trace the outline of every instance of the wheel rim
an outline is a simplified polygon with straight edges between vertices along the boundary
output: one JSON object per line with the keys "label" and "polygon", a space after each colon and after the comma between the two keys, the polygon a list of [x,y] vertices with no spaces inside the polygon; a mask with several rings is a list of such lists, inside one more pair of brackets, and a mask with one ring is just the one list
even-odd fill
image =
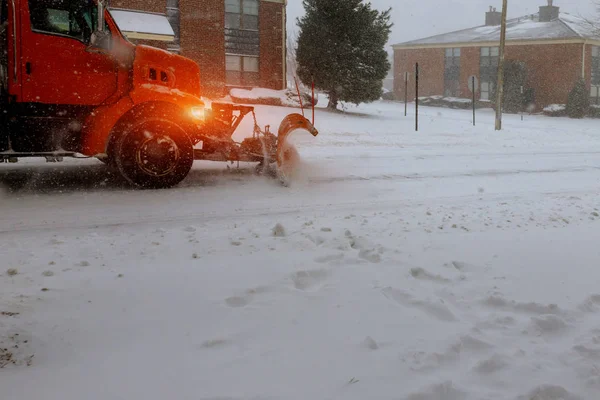
{"label": "wheel rim", "polygon": [[151,176],[160,177],[168,175],[174,171],[177,167],[181,156],[180,150],[176,142],[168,136],[160,135],[152,135],[146,132],[144,136],[147,138],[140,144],[136,150],[136,161],[140,169]]}

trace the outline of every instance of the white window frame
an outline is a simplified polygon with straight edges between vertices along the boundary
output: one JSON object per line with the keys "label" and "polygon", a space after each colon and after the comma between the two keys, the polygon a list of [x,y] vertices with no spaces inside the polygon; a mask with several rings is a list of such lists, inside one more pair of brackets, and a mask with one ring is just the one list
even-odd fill
{"label": "white window frame", "polygon": [[[596,75],[600,75],[600,46],[592,46],[592,74],[591,78],[590,99],[590,103],[596,105],[600,105],[600,85],[594,83],[594,78],[596,78]],[[593,68],[595,64],[599,70],[594,71]]]}
{"label": "white window frame", "polygon": [[[493,67],[491,62],[493,57],[499,57],[499,47],[495,46],[496,47],[480,47],[480,60],[479,64],[480,72],[480,100],[487,101],[492,100],[491,95],[494,89],[494,81],[488,81],[486,76],[484,76],[482,72],[482,68],[488,68]],[[485,65],[483,65],[482,59],[486,57],[490,59],[490,62]]]}
{"label": "white window frame", "polygon": [[[446,48],[444,55],[444,96],[449,97],[460,97],[460,82],[461,58],[461,48],[455,47],[457,48]],[[457,67],[458,71],[456,79],[448,80],[448,71]]]}
{"label": "white window frame", "polygon": [[226,79],[226,84],[232,86],[254,86],[259,84],[260,76],[260,58],[257,56],[234,54],[226,54],[226,75],[232,75],[227,72],[239,72],[239,83],[237,78],[235,81],[228,77]]}
{"label": "white window frame", "polygon": [[[225,23],[226,29],[235,29],[251,31],[258,31],[260,24],[259,14],[260,12],[260,0],[225,0]],[[256,19],[256,26],[248,27],[244,17],[250,17],[252,20]],[[228,26],[228,18],[237,18],[239,26]]]}
{"label": "white window frame", "polygon": [[600,85],[591,85],[590,94],[590,100],[591,104],[596,105],[600,105]]}
{"label": "white window frame", "polygon": [[494,83],[485,81],[486,82],[480,82],[480,100],[489,101],[491,100],[491,94],[493,91],[493,84]]}

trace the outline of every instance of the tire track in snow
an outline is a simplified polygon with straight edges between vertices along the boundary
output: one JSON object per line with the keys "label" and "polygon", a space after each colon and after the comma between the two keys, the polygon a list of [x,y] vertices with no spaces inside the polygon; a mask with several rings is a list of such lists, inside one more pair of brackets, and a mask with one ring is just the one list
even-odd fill
{"label": "tire track in snow", "polygon": [[322,178],[310,178],[309,183],[332,183],[337,182],[360,181],[394,180],[394,181],[405,180],[416,180],[443,179],[473,177],[505,176],[533,174],[547,174],[569,172],[583,172],[600,169],[600,167],[572,167],[574,168],[558,169],[506,170],[485,170],[468,173],[428,175],[416,174],[411,175],[395,174],[386,174],[367,176],[362,176],[352,175],[340,177]]}
{"label": "tire track in snow", "polygon": [[[59,221],[39,223],[22,223],[28,219],[17,216],[13,219],[6,219],[0,220],[0,225],[12,225],[7,228],[0,228],[0,235],[22,232],[59,230],[68,229],[84,229],[126,227],[148,225],[158,225],[182,223],[228,222],[253,219],[262,217],[273,218],[305,213],[309,211],[313,213],[321,213],[326,211],[331,215],[345,215],[359,209],[363,212],[385,211],[423,207],[463,205],[470,202],[480,204],[498,202],[547,200],[548,196],[559,197],[587,194],[592,195],[598,192],[594,190],[553,191],[539,192],[524,195],[519,192],[510,192],[498,194],[486,194],[483,201],[481,194],[477,194],[461,196],[437,196],[433,198],[410,199],[405,201],[391,200],[379,200],[371,198],[365,198],[355,201],[338,202],[334,203],[329,202],[287,206],[258,207],[230,212],[222,212],[212,211],[183,214],[162,215],[158,216],[154,213],[143,214],[139,213],[134,217],[128,212],[112,216],[104,215],[98,216],[92,215],[90,220],[82,221],[80,214],[69,213],[65,216],[73,218],[72,222],[64,218]],[[175,211],[181,209],[174,205],[170,210]],[[55,218],[62,218],[59,214]]]}

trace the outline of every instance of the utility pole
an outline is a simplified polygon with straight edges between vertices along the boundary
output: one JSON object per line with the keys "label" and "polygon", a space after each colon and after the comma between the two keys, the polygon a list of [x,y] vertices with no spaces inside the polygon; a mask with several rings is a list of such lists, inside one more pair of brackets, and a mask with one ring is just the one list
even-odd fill
{"label": "utility pole", "polygon": [[496,100],[496,113],[495,130],[502,130],[502,107],[504,95],[504,69],[505,49],[506,35],[507,13],[507,0],[503,0],[501,30],[499,54],[499,59],[497,83]]}

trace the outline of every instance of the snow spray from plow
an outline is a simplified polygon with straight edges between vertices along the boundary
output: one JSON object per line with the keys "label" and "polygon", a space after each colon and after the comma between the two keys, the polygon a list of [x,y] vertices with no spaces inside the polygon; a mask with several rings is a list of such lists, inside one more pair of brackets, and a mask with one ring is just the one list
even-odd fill
{"label": "snow spray from plow", "polygon": [[302,129],[307,131],[315,137],[318,135],[318,131],[310,121],[300,114],[290,114],[284,118],[280,125],[278,132],[277,151],[276,160],[277,158],[277,170],[279,178],[284,185],[289,185],[290,181],[297,167],[300,158],[297,150],[289,140],[289,136],[298,129]]}
{"label": "snow spray from plow", "polygon": [[[293,173],[298,164],[300,158],[295,146],[289,141],[292,134],[300,130],[307,131],[313,136],[317,136],[318,132],[313,123],[299,113],[293,113],[286,116],[282,121],[277,132],[277,136],[272,133],[268,124],[263,130],[258,123],[254,107],[250,106],[225,103],[212,103],[208,120],[207,130],[220,136],[222,140],[203,142],[203,149],[194,149],[194,160],[201,160],[235,162],[257,162],[256,172],[261,175],[269,175],[278,178],[284,186],[289,186],[293,177]],[[252,113],[254,127],[252,136],[246,138],[240,143],[234,142],[231,138],[245,116]]]}
{"label": "snow spray from plow", "polygon": [[[284,186],[289,186],[294,178],[294,173],[300,166],[300,156],[295,146],[291,143],[290,138],[293,133],[300,130],[307,131],[315,138],[319,133],[314,124],[315,116],[314,83],[312,95],[312,122],[304,116],[304,107],[297,82],[296,83],[300,105],[302,113],[290,113],[281,122],[276,136],[271,133],[269,124],[263,130],[258,123],[254,107],[250,106],[219,103],[213,103],[211,113],[216,111],[216,115],[211,115],[212,120],[226,121],[226,136],[231,137],[246,114],[252,113],[254,126],[253,136],[245,139],[227,152],[219,151],[220,155],[208,154],[199,151],[195,151],[195,159],[200,160],[211,159],[215,161],[242,161],[259,162],[255,172],[261,175],[266,174],[278,178]],[[235,110],[240,115],[232,115]]]}
{"label": "snow spray from plow", "polygon": [[309,121],[304,115],[304,108],[297,78],[295,81],[302,115],[297,113],[290,114],[283,119],[278,130],[277,155],[277,169],[279,178],[284,185],[289,185],[293,172],[297,169],[300,158],[296,149],[289,140],[289,135],[299,129],[306,130],[315,137],[318,135],[318,130],[314,127],[315,117],[315,108],[314,81],[312,84],[312,102],[311,106],[312,110],[312,121]]}

